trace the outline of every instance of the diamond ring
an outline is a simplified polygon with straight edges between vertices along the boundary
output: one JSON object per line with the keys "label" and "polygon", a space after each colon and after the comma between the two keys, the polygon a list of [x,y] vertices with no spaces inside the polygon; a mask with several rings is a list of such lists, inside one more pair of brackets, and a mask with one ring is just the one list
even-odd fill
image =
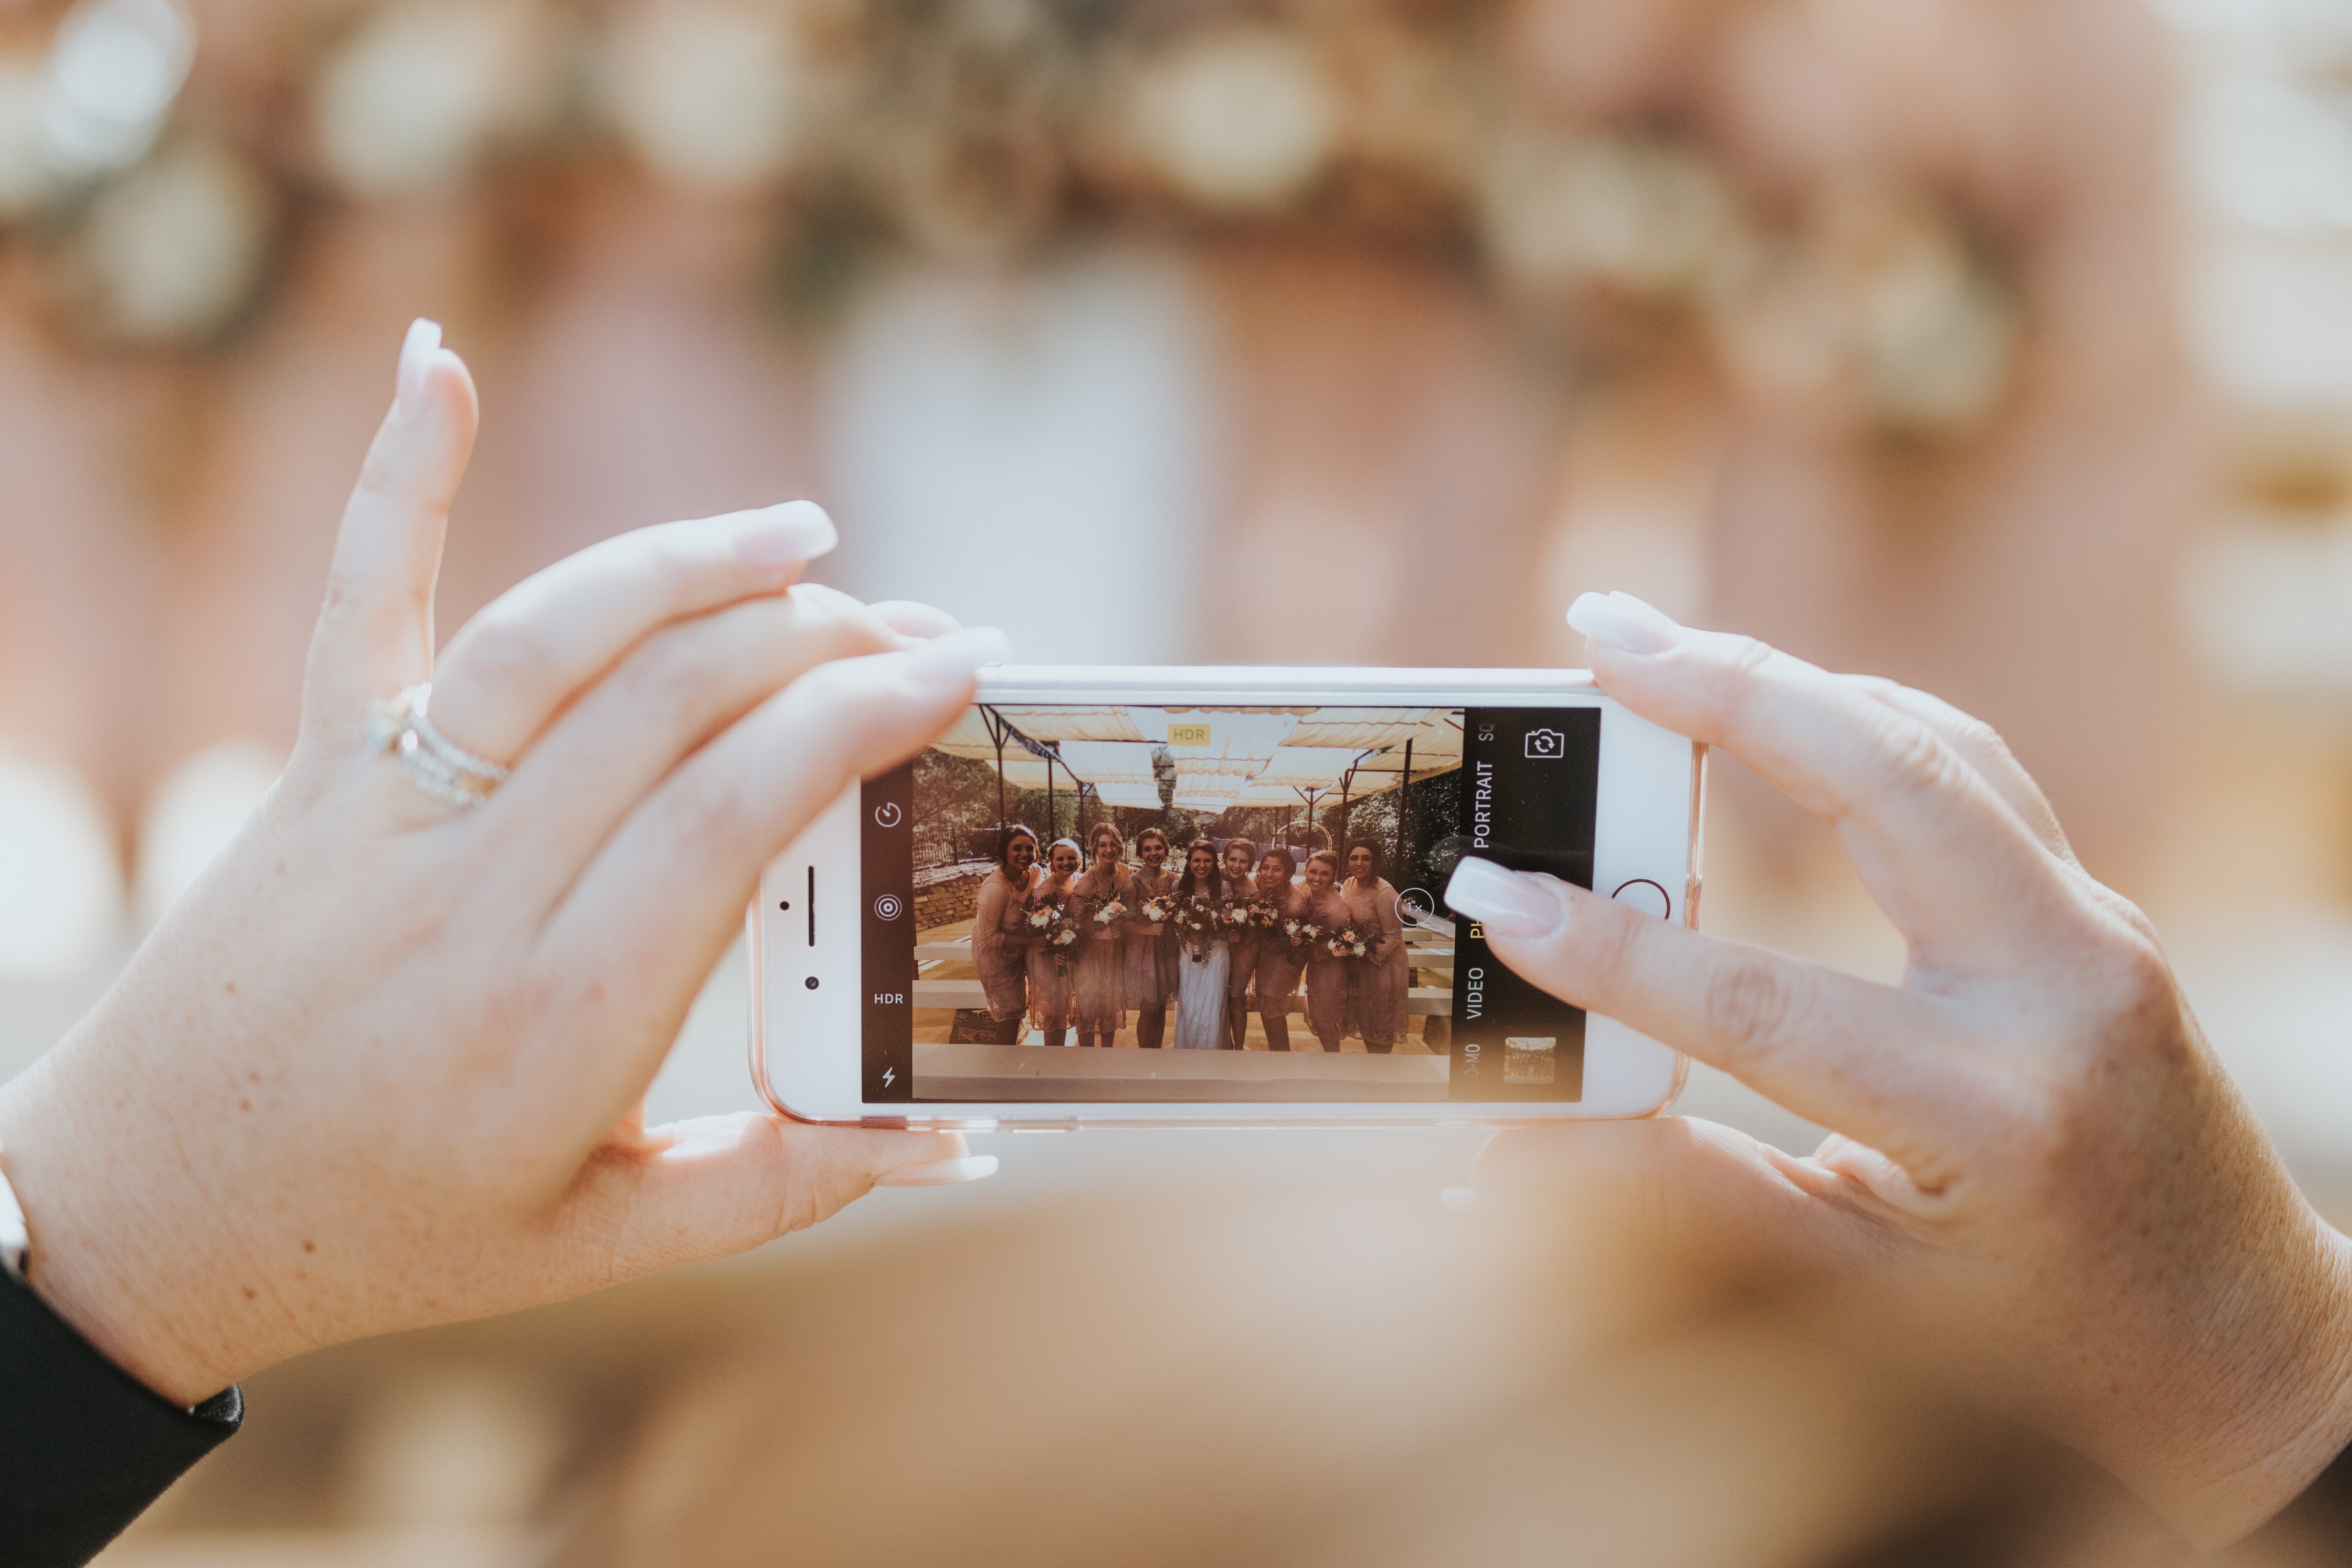
{"label": "diamond ring", "polygon": [[462,808],[478,806],[509,776],[510,769],[460,748],[434,728],[426,716],[431,684],[422,683],[410,687],[392,699],[370,703],[369,742],[372,755],[391,755],[412,782],[430,795]]}

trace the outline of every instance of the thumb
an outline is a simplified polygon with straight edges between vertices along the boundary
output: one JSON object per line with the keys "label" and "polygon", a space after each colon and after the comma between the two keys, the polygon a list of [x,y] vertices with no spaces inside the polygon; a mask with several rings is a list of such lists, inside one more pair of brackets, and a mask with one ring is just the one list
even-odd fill
{"label": "thumb", "polygon": [[303,727],[306,742],[355,741],[365,731],[367,704],[429,678],[434,654],[433,598],[448,510],[470,454],[478,426],[478,402],[470,377],[457,355],[441,347],[438,324],[421,319],[411,325],[400,354],[394,402],[375,436],[341,523],[325,599],[311,644],[305,682]]}
{"label": "thumb", "polygon": [[1473,1179],[1477,1203],[1557,1206],[1715,1271],[1737,1275],[1813,1272],[1853,1261],[1870,1223],[1853,1205],[1846,1179],[1813,1162],[1794,1157],[1733,1129],[1694,1118],[1672,1117],[1513,1130],[1492,1138],[1476,1159]]}
{"label": "thumb", "polygon": [[616,1234],[612,1255],[620,1276],[628,1277],[683,1263],[735,1255],[830,1216],[878,1184],[940,1185],[979,1179],[995,1172],[994,1156],[971,1157],[961,1134],[814,1126],[774,1116],[738,1113],[689,1120],[651,1129],[638,1152],[604,1181],[583,1185],[581,1202],[614,1205],[621,1222],[614,1228],[587,1222],[584,1234]]}

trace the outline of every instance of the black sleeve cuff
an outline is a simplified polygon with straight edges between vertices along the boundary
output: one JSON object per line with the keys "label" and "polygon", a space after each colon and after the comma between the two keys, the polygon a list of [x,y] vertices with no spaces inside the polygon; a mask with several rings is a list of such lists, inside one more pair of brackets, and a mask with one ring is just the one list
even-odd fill
{"label": "black sleeve cuff", "polygon": [[236,1432],[244,1415],[241,1394],[234,1385],[190,1412],[172,1405],[118,1369],[14,1277],[0,1277],[0,1556],[21,1568],[72,1568],[91,1559],[195,1462]]}

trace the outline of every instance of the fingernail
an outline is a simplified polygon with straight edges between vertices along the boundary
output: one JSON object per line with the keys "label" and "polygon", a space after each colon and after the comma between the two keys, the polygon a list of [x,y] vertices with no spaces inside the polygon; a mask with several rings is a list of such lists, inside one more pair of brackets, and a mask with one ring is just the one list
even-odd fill
{"label": "fingernail", "polygon": [[403,418],[413,418],[423,407],[427,376],[441,342],[442,330],[437,322],[421,317],[411,323],[404,341],[397,367],[394,414]]}
{"label": "fingernail", "polygon": [[1605,595],[1582,593],[1567,611],[1567,624],[1590,637],[1631,653],[1644,655],[1661,653],[1677,645],[1683,629],[1668,616],[1638,598],[1621,592]]}
{"label": "fingernail", "polygon": [[830,552],[837,544],[837,532],[828,515],[814,502],[797,500],[734,515],[729,545],[739,563],[755,571],[766,571],[803,563]]}
{"label": "fingernail", "polygon": [[1478,1191],[1473,1186],[1458,1186],[1444,1189],[1439,1195],[1440,1205],[1446,1211],[1458,1213],[1472,1210],[1477,1205]]}
{"label": "fingernail", "polygon": [[1510,870],[1484,859],[1465,858],[1457,864],[1446,889],[1444,900],[1455,912],[1477,921],[1487,934],[1514,939],[1533,939],[1553,934],[1564,925],[1565,909],[1560,900],[1529,875]]}
{"label": "fingernail", "polygon": [[982,666],[1007,662],[1012,645],[1003,632],[992,626],[956,630],[922,642],[899,655],[910,678],[919,682],[943,686],[961,685]]}
{"label": "fingernail", "polygon": [[931,1186],[953,1184],[983,1179],[996,1173],[999,1163],[997,1156],[981,1155],[902,1166],[878,1178],[875,1184],[878,1186]]}

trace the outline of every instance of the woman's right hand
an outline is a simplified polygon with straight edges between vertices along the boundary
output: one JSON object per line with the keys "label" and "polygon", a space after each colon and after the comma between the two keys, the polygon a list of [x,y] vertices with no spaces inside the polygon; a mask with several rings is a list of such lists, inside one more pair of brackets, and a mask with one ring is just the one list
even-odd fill
{"label": "woman's right hand", "polygon": [[2352,1439],[2352,1245],[2313,1212],[2201,1036],[2147,919],[2078,865],[2045,798],[1990,729],[1932,698],[1888,682],[1835,677],[1745,637],[1684,629],[1636,599],[1586,595],[1571,612],[1601,688],[1633,712],[1731,753],[1832,825],[1859,875],[1910,947],[1905,983],[1894,988],[1661,921],[1565,882],[1465,859],[1445,894],[1507,964],[1548,991],[1675,1046],[1835,1131],[1811,1158],[1794,1158],[1722,1126],[1678,1118],[1509,1131],[1491,1141],[1476,1166],[1477,1190],[1638,1210],[1708,1254],[1817,1269],[1848,1287],[1916,1353],[1940,1354],[1981,1394],[2108,1467],[2193,1541],[2220,1543],[2252,1530],[2294,1498]]}
{"label": "woman's right hand", "polygon": [[[170,911],[90,1018],[0,1094],[0,1148],[28,1220],[32,1288],[133,1378],[184,1406],[273,1362],[325,1342],[559,1300],[666,1266],[740,1251],[820,1219],[882,1181],[931,1182],[985,1173],[955,1135],[803,1126],[768,1115],[722,1115],[647,1129],[642,1100],[705,979],[739,929],[762,865],[851,782],[911,756],[970,702],[975,665],[1000,654],[992,634],[948,634],[937,611],[874,608],[796,579],[833,541],[831,522],[806,502],[664,526],[608,540],[519,584],[436,653],[431,614],[445,525],[476,431],[475,391],[463,366],[422,322],[402,354],[398,397],[377,434],[343,519],[306,678],[299,738],[284,774],[234,841]],[[428,796],[374,747],[370,704],[431,679],[433,723],[458,746],[514,767],[497,793],[471,810]]]}

